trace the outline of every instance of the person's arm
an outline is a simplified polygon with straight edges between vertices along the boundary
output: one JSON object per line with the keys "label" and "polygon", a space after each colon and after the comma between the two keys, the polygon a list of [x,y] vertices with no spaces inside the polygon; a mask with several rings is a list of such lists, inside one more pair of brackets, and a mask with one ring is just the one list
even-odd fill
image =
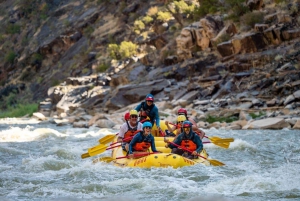
{"label": "person's arm", "polygon": [[152,152],[158,152],[155,145],[155,140],[153,136],[151,134],[151,148]]}
{"label": "person's arm", "polygon": [[203,144],[200,138],[196,133],[194,137],[194,142],[197,146],[196,152],[199,153],[201,152],[203,148]]}
{"label": "person's arm", "polygon": [[128,127],[126,123],[124,123],[120,128],[120,130],[118,134],[118,139],[117,140],[118,142],[122,142],[122,141],[124,137],[125,132],[128,130]]}
{"label": "person's arm", "polygon": [[132,150],[133,146],[138,142],[139,137],[139,133],[135,135],[129,144],[129,146],[128,150],[129,148],[128,153],[131,154],[132,154],[133,151]]}
{"label": "person's arm", "polygon": [[175,126],[171,126],[173,127],[171,128],[168,121],[165,121],[165,124],[170,132],[172,132],[177,129],[176,128]]}
{"label": "person's arm", "polygon": [[[180,146],[182,139],[182,134],[178,135],[173,141],[173,143],[179,145]],[[168,143],[168,147],[172,149],[178,147],[170,143]]]}
{"label": "person's arm", "polygon": [[156,106],[152,109],[154,109],[155,119],[157,127],[160,128],[160,121],[158,109]]}
{"label": "person's arm", "polygon": [[135,110],[139,112],[141,109],[142,103],[141,103],[137,105],[135,109]]}

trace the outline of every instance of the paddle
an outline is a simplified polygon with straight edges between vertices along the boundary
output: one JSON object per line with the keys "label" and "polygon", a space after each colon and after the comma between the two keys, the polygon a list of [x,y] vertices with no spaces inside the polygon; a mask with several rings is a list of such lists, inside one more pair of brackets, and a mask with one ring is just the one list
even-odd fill
{"label": "paddle", "polygon": [[104,137],[98,140],[100,144],[106,144],[114,140],[115,136],[119,134],[117,133],[118,134],[113,134],[107,135]]}
{"label": "paddle", "polygon": [[[199,154],[196,155],[204,159],[209,161],[211,165],[216,166],[221,166],[226,165],[221,162],[217,160],[213,159],[209,159],[204,157]],[[181,149],[190,153],[194,152],[190,150],[183,147],[172,142],[168,142],[171,144]]]}
{"label": "paddle", "polygon": [[[228,149],[230,145],[230,143],[226,142],[224,143],[213,143],[214,144],[223,148]],[[201,142],[204,144],[212,143],[212,142]]]}
{"label": "paddle", "polygon": [[[122,140],[123,141],[127,140],[131,140],[134,136],[130,137],[129,137]],[[113,144],[121,143],[119,142],[113,142],[115,143],[111,143],[110,146],[115,145]]]}
{"label": "paddle", "polygon": [[[105,162],[109,163],[110,162],[114,160],[127,158],[131,158],[128,156],[121,156],[123,157],[118,157],[114,159],[115,158],[109,157],[103,157],[98,159],[98,161]],[[156,152],[151,152],[153,153],[138,154],[133,154],[133,156],[134,158],[139,157],[147,156],[151,154],[156,154]]]}
{"label": "paddle", "polygon": [[113,149],[114,148],[122,146],[120,145],[122,144],[110,147],[106,145],[100,144],[96,146],[88,149],[88,152],[81,155],[81,157],[82,159],[93,156],[100,154],[107,150]]}
{"label": "paddle", "polygon": [[[209,139],[212,143],[218,146],[222,147],[226,148],[227,147],[228,149],[227,144],[228,143],[233,142],[234,140],[234,138],[222,138],[214,136],[212,137],[204,136],[204,137]],[[169,122],[168,123],[177,127],[181,127],[177,125]],[[223,147],[222,144],[222,143],[226,143]]]}

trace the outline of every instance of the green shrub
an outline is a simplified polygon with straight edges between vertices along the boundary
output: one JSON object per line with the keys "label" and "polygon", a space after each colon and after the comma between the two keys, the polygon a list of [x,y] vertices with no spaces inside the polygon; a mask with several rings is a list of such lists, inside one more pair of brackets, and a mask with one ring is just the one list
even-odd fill
{"label": "green shrub", "polygon": [[264,19],[264,14],[263,12],[255,11],[253,12],[249,12],[243,15],[240,19],[241,24],[249,26],[253,28],[256,23],[263,23]]}
{"label": "green shrub", "polygon": [[83,32],[85,36],[89,37],[94,31],[94,28],[93,27],[89,25],[89,26],[86,27]]}
{"label": "green shrub", "polygon": [[287,0],[275,0],[276,5],[277,4],[285,2]]}
{"label": "green shrub", "polygon": [[52,79],[54,80],[51,80],[51,86],[58,86],[60,83],[60,81],[56,79]]}
{"label": "green shrub", "polygon": [[101,64],[97,66],[96,71],[97,72],[99,73],[104,72],[109,68],[109,65],[104,63],[101,63]]}
{"label": "green shrub", "polygon": [[29,116],[32,116],[33,113],[38,111],[38,105],[37,103],[34,103],[30,104],[17,104],[15,107],[9,106],[6,111],[0,113],[0,118],[4,118],[11,117],[9,118],[16,117],[21,117],[26,115],[29,114]]}
{"label": "green shrub", "polygon": [[179,1],[175,1],[174,3],[176,12],[180,13],[184,13],[189,14],[193,13],[195,9],[195,5],[194,4],[188,5],[185,1],[181,0]]}
{"label": "green shrub", "polygon": [[222,7],[221,6],[219,2],[219,0],[198,0],[200,5],[202,6],[195,8],[195,14],[199,16],[199,17],[203,17],[208,14],[213,14],[217,12],[218,11],[218,7]]}
{"label": "green shrub", "polygon": [[38,53],[34,53],[31,57],[30,59],[30,63],[33,65],[39,63],[41,63],[43,59],[43,56],[42,55]]}
{"label": "green shrub", "polygon": [[117,59],[120,59],[119,49],[120,49],[118,45],[116,44],[109,44],[108,47],[108,52],[111,58],[119,60]]}
{"label": "green shrub", "polygon": [[120,44],[120,49],[119,49],[121,57],[123,58],[127,58],[132,56],[136,54],[137,52],[137,45],[129,41],[130,42],[124,41]]}
{"label": "green shrub", "polygon": [[246,13],[249,12],[249,8],[243,3],[246,1],[242,0],[225,0],[225,11],[230,11],[231,13],[228,18],[228,19],[232,19],[234,21],[239,21],[239,18]]}
{"label": "green shrub", "polygon": [[14,61],[17,55],[14,51],[10,51],[6,54],[5,59],[5,61],[11,63],[11,65]]}
{"label": "green shrub", "polygon": [[142,21],[146,24],[151,24],[149,23],[153,22],[153,18],[149,16],[146,16],[142,18]]}
{"label": "green shrub", "polygon": [[143,21],[139,20],[136,20],[134,23],[134,29],[139,30],[144,30],[145,28],[145,23],[144,25]]}
{"label": "green shrub", "polygon": [[210,115],[204,120],[209,123],[218,122],[223,122],[230,123],[234,121],[238,120],[238,117],[234,116],[226,117],[222,117],[210,116]]}
{"label": "green shrub", "polygon": [[20,25],[14,24],[9,24],[6,29],[6,33],[9,34],[13,34],[20,33],[21,27]]}
{"label": "green shrub", "polygon": [[157,20],[162,20],[160,21],[166,22],[172,18],[172,17],[171,13],[167,12],[159,11],[157,14]]}
{"label": "green shrub", "polygon": [[265,116],[266,113],[261,111],[260,110],[258,114],[256,113],[249,113],[249,114],[252,118],[253,119],[259,118],[260,117]]}

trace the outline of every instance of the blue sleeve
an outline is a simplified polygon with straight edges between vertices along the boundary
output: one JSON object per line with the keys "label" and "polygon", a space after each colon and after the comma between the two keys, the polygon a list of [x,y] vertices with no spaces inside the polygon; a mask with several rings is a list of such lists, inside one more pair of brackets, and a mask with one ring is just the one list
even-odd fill
{"label": "blue sleeve", "polygon": [[155,140],[153,136],[151,134],[151,146],[152,152],[159,152],[156,150],[155,141]]}
{"label": "blue sleeve", "polygon": [[[178,137],[172,142],[175,144],[176,144],[180,146],[181,145],[182,137],[183,134],[182,134],[178,135]],[[178,147],[172,144],[169,144],[169,146],[172,150],[172,148],[175,148]]]}
{"label": "blue sleeve", "polygon": [[160,121],[158,109],[155,105],[154,109],[155,119],[157,127],[160,127]]}
{"label": "blue sleeve", "polygon": [[194,142],[197,146],[196,152],[199,153],[201,152],[203,148],[203,144],[200,138],[196,133],[194,137]]}
{"label": "blue sleeve", "polygon": [[134,145],[138,142],[140,134],[139,136],[139,133],[135,135],[129,144],[129,151],[128,149],[129,154],[132,154],[132,149]]}
{"label": "blue sleeve", "polygon": [[135,110],[137,110],[139,112],[141,109],[142,103],[140,103],[140,104],[136,106]]}

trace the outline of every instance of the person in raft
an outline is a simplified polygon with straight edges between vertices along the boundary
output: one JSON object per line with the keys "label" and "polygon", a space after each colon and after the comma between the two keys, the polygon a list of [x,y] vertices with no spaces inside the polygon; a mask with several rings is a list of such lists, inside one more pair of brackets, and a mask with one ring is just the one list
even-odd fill
{"label": "person in raft", "polygon": [[141,155],[150,153],[148,151],[148,150],[151,146],[152,152],[159,152],[156,150],[155,141],[155,140],[151,133],[152,125],[150,122],[146,122],[144,123],[143,124],[143,130],[135,135],[129,144],[129,158],[133,158],[133,153]]}
{"label": "person in raft", "polygon": [[129,121],[130,117],[130,112],[126,112],[124,116],[125,123],[127,121]]}
{"label": "person in raft", "polygon": [[197,133],[200,137],[201,141],[205,135],[205,132],[198,128],[197,124],[193,118],[187,116],[187,110],[184,108],[180,108],[177,113],[179,114],[177,115],[184,115],[188,121],[190,121],[193,125],[193,131]]}
{"label": "person in raft", "polygon": [[[200,138],[196,133],[192,131],[192,123],[189,121],[184,121],[182,126],[184,131],[180,134],[177,137],[173,142],[174,144],[169,143],[169,141],[166,137],[164,140],[167,148],[171,148],[172,149],[172,153],[176,154],[181,155],[187,158],[192,159],[198,158],[197,154],[200,154],[203,148],[203,144]],[[191,153],[180,149],[180,147],[182,147],[191,151]],[[179,145],[179,147],[178,147],[173,144]]]}
{"label": "person in raft", "polygon": [[124,151],[128,151],[128,148],[129,144],[133,137],[135,135],[142,130],[143,126],[142,123],[141,123],[137,121],[138,113],[136,110],[131,110],[129,113],[129,119],[130,120],[126,121],[126,116],[123,118],[125,118],[125,122],[120,128],[120,130],[118,136],[117,141],[122,143],[122,147]]}
{"label": "person in raft", "polygon": [[151,124],[154,125],[155,122],[156,124],[156,125],[160,132],[161,132],[160,125],[160,119],[158,109],[156,105],[154,103],[154,96],[152,94],[148,94],[145,99],[146,100],[140,103],[140,104],[136,106],[135,110],[136,110],[142,114],[143,112],[144,111],[150,119]]}
{"label": "person in raft", "polygon": [[165,131],[167,137],[168,136],[173,136],[173,137],[183,132],[182,125],[183,122],[187,120],[185,116],[183,115],[179,115],[177,118],[177,120],[176,125],[170,126],[169,121],[165,121],[165,125],[167,126],[168,130]]}

